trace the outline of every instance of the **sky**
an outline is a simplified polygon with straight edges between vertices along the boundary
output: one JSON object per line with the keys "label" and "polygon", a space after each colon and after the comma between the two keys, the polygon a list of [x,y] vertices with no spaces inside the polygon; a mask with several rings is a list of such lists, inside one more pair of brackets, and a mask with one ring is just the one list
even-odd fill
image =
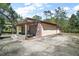
{"label": "sky", "polygon": [[29,17],[33,17],[34,15],[38,15],[42,17],[44,20],[45,17],[43,12],[49,10],[53,13],[55,13],[55,9],[58,7],[60,7],[64,9],[65,10],[66,10],[68,18],[69,16],[70,18],[71,14],[76,14],[76,10],[77,12],[79,9],[79,3],[11,3],[12,8],[20,15],[24,18]]}

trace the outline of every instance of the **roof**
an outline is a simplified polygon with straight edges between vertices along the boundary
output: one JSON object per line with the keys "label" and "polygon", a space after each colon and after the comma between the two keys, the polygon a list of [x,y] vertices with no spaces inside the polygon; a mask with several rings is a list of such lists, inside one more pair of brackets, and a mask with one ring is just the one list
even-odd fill
{"label": "roof", "polygon": [[37,21],[39,20],[36,21],[36,19],[30,18],[26,18],[22,21],[20,21],[17,23],[17,27],[19,25],[30,24],[34,22],[38,22],[44,23],[52,25],[56,25],[57,27],[57,24],[55,23],[53,23],[45,21]]}

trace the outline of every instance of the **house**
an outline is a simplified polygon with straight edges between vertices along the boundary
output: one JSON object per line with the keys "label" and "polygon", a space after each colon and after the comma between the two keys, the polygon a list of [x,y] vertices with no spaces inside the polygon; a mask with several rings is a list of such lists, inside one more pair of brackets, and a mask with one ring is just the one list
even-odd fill
{"label": "house", "polygon": [[52,35],[60,33],[60,30],[58,26],[57,25],[57,24],[44,21],[37,21],[34,19],[30,18],[26,18],[25,20],[18,22],[16,26],[17,28],[17,34],[23,34],[27,36],[39,36],[37,37],[43,36]]}

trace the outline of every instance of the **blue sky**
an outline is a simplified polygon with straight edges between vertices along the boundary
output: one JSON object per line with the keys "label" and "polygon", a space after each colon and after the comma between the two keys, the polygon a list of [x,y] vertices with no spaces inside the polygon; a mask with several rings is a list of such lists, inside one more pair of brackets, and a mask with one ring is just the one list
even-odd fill
{"label": "blue sky", "polygon": [[35,15],[43,16],[41,17],[44,18],[44,13],[43,12],[47,10],[51,10],[52,13],[54,13],[54,10],[58,7],[62,7],[65,11],[66,9],[67,15],[68,17],[72,16],[70,15],[74,13],[75,14],[78,9],[79,11],[79,3],[12,3],[11,5],[14,10],[19,14],[22,16],[23,16],[23,18],[27,17],[31,17]]}

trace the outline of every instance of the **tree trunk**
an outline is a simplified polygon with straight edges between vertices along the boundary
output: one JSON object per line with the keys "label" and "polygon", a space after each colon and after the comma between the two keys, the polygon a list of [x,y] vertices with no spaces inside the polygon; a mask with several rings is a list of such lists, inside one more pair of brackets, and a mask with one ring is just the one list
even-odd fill
{"label": "tree trunk", "polygon": [[0,37],[2,33],[2,26],[0,26]]}

